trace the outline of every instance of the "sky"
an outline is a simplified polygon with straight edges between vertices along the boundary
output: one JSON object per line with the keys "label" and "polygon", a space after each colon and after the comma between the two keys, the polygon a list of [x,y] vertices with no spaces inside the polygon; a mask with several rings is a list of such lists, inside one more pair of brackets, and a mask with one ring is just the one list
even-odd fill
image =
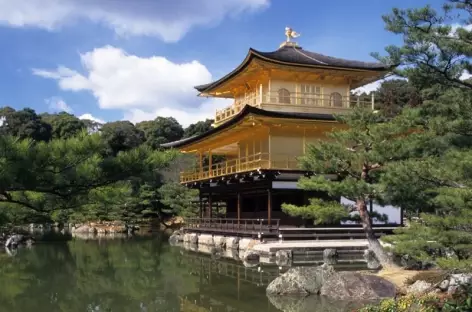
{"label": "sky", "polygon": [[197,92],[193,87],[219,78],[238,66],[251,47],[261,51],[273,51],[285,40],[284,29],[289,26],[302,35],[296,40],[304,49],[332,56],[373,62],[370,52],[383,52],[387,45],[401,43],[401,38],[386,31],[381,16],[390,12],[393,7],[405,8],[418,7],[428,4],[439,7],[444,1],[430,0],[340,0],[333,1],[307,0],[41,0],[0,0],[0,106],[9,106],[18,109],[29,107],[40,113],[65,111],[84,118],[100,121],[129,120],[135,123],[157,117],[174,117],[184,126],[213,117],[216,110],[232,104],[230,100],[197,97]]}

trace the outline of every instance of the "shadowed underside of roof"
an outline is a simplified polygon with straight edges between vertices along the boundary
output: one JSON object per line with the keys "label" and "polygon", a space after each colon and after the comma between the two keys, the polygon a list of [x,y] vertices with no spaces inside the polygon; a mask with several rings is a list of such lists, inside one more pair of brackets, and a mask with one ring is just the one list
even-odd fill
{"label": "shadowed underside of roof", "polygon": [[219,133],[241,121],[246,115],[252,114],[263,117],[282,118],[291,119],[308,120],[331,121],[335,120],[334,116],[330,114],[302,113],[280,112],[269,111],[261,109],[248,105],[246,105],[240,112],[227,122],[218,127],[212,129],[200,135],[198,135],[172,142],[163,144],[160,146],[167,148],[179,148],[199,141],[211,135]]}

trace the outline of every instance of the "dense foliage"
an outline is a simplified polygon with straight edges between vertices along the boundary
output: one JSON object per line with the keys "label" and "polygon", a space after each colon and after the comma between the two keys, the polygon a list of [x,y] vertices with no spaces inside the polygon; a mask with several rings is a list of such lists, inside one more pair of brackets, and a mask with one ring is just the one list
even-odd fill
{"label": "dense foliage", "polygon": [[411,295],[398,298],[399,299],[390,299],[384,300],[377,305],[369,305],[357,311],[360,312],[408,312],[413,311],[436,312],[465,312],[472,311],[472,287],[462,287],[464,288],[452,295],[445,295],[441,296],[436,294],[429,294],[418,296]]}
{"label": "dense foliage", "polygon": [[[174,151],[161,151],[160,144],[180,139],[184,136],[184,128],[173,118],[165,118],[161,117],[135,125],[127,121],[119,121],[102,124],[87,120],[81,120],[73,115],[63,112],[55,114],[38,114],[29,108],[18,111],[5,106],[0,112],[0,223],[54,222],[72,222],[116,220],[131,221],[143,218],[164,218],[178,213],[186,215],[194,213],[195,208],[190,199],[194,199],[195,193],[184,188],[179,188],[173,184],[178,177],[173,173],[182,161]],[[211,125],[208,121],[189,126],[186,130],[189,135],[208,130]],[[166,197],[170,189],[174,189],[173,197],[182,199],[172,204]],[[170,183],[170,186],[160,190],[165,183]],[[185,198],[190,204],[185,208]],[[181,193],[180,197],[174,195],[177,191]]]}
{"label": "dense foliage", "polygon": [[392,46],[387,48],[388,57],[378,57],[385,62],[403,64],[396,73],[408,79],[409,83],[421,91],[423,103],[419,108],[404,111],[400,120],[407,122],[419,128],[421,133],[412,137],[409,143],[411,155],[408,159],[393,166],[383,178],[383,183],[388,186],[388,200],[407,208],[409,216],[420,216],[419,222],[412,222],[410,227],[398,230],[398,235],[387,239],[395,245],[395,250],[402,254],[407,253],[419,259],[436,262],[440,267],[467,270],[472,270],[472,211],[470,201],[472,194],[471,162],[472,158],[472,83],[467,78],[472,67],[470,61],[472,53],[472,33],[468,26],[472,20],[472,0],[452,0],[445,4],[443,12],[436,12],[429,7],[407,10],[394,9],[392,13],[384,17],[388,30],[403,36],[404,44],[399,47]]}

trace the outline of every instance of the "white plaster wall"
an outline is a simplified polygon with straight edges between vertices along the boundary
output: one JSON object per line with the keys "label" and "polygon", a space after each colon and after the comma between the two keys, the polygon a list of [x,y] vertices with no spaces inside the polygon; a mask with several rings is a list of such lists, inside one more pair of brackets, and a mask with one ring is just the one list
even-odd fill
{"label": "white plaster wall", "polygon": [[[395,207],[390,205],[382,206],[374,203],[373,206],[373,211],[374,211],[380,214],[384,214],[387,215],[389,224],[395,224],[400,225],[401,223],[401,210],[399,207]],[[341,197],[341,201],[340,199],[341,204],[348,205],[353,205],[356,203],[355,202],[344,197]],[[342,222],[342,224],[355,224],[355,222],[349,221],[345,221],[347,222]],[[374,220],[374,224],[384,224],[383,222],[379,222]],[[359,213],[355,212],[354,212],[350,215],[355,215]]]}

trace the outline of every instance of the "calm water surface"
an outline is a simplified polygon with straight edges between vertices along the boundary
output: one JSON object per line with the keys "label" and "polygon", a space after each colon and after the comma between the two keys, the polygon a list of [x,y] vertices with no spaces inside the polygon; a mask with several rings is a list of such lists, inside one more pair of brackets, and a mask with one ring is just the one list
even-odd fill
{"label": "calm water surface", "polygon": [[265,296],[265,286],[279,274],[277,267],[245,268],[242,263],[230,260],[216,260],[204,255],[169,246],[164,236],[155,237],[124,239],[81,240],[41,243],[30,249],[20,249],[14,257],[0,252],[0,311],[17,312],[52,312],[56,311],[73,312],[164,311],[198,312],[209,311],[217,312],[242,311],[298,311],[302,312],[347,311],[352,308],[323,301],[316,297],[305,300],[286,299],[278,300]]}

